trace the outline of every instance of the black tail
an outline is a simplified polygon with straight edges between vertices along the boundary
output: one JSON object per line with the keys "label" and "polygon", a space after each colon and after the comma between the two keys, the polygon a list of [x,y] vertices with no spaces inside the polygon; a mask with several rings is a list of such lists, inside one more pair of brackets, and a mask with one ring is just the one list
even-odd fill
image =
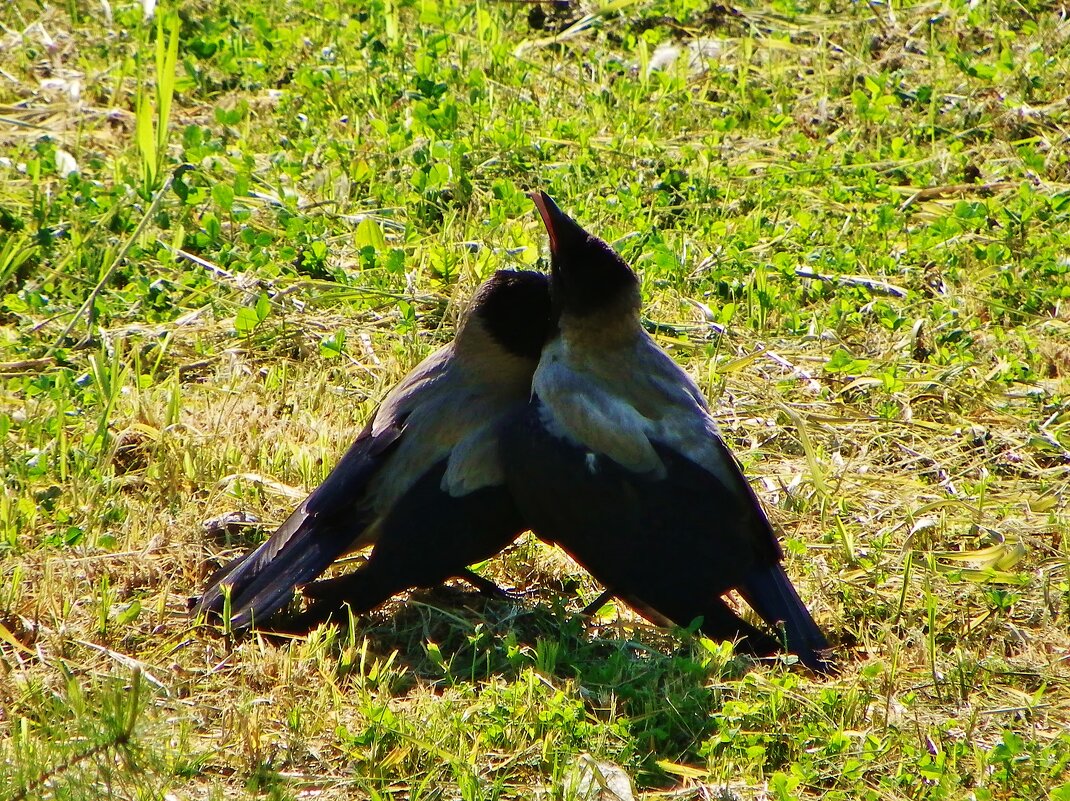
{"label": "black tail", "polygon": [[230,586],[232,628],[249,628],[255,622],[263,622],[290,602],[297,587],[315,579],[337,559],[358,545],[372,515],[363,502],[369,481],[399,439],[401,432],[400,425],[389,425],[373,435],[369,424],[320,486],[316,488],[267,541],[244,557],[234,561],[214,575],[196,607],[196,612],[221,615],[225,605],[224,586]]}
{"label": "black tail", "polygon": [[745,600],[766,623],[775,627],[783,623],[787,649],[798,656],[801,662],[816,672],[824,674],[833,674],[837,672],[835,665],[820,653],[829,649],[828,642],[808,611],[780,564],[774,564],[753,570],[738,589]]}
{"label": "black tail", "polygon": [[217,574],[197,604],[197,612],[221,615],[225,606],[224,587],[230,587],[231,611],[230,623],[234,629],[242,629],[266,620],[290,602],[297,587],[313,580],[321,574],[337,559],[349,550],[353,543],[353,528],[348,526],[342,531],[335,524],[304,515],[301,507],[292,517],[304,517],[294,531],[288,531],[289,520],[270,538],[246,556]]}

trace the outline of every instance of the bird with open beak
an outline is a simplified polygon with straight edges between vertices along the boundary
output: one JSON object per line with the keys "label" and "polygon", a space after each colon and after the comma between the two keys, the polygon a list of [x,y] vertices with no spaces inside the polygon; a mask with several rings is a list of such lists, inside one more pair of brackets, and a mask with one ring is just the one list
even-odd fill
{"label": "bird with open beak", "polygon": [[[829,646],[781,566],[782,552],[766,515],[722,436],[697,385],[641,328],[639,282],[634,272],[606,242],[588,233],[541,191],[532,196],[550,237],[552,327],[533,378],[530,406],[502,433],[501,444],[507,484],[524,516],[539,536],[560,545],[614,593],[647,616],[664,617],[684,627],[701,617],[700,630],[712,638],[737,640],[740,650],[767,656],[784,645],[811,669],[827,673],[833,669],[822,653]],[[774,631],[764,630],[741,619],[721,596],[734,589]]]}
{"label": "bird with open beak", "polygon": [[296,589],[318,577],[340,556],[373,545],[368,561],[352,574],[306,586],[306,591],[321,607],[349,603],[355,613],[368,611],[404,589],[432,586],[454,576],[467,577],[483,588],[494,586],[467,570],[467,566],[495,555],[527,527],[505,486],[498,444],[500,425],[528,402],[532,376],[545,340],[549,314],[549,290],[546,276],[536,272],[500,270],[480,287],[460,323],[454,340],[417,365],[389,394],[331,473],[263,544],[214,575],[195,609],[221,615],[228,594],[231,625],[236,630],[265,622],[293,599]]}

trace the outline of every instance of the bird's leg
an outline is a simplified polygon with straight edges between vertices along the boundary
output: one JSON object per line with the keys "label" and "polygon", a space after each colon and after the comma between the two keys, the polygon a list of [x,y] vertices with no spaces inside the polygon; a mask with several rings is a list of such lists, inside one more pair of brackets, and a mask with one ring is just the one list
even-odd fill
{"label": "bird's leg", "polygon": [[[334,578],[316,581],[303,586],[302,593],[307,597],[319,600],[334,600],[340,602],[347,601],[352,590],[361,588],[365,580],[360,574],[368,568],[362,567],[355,572]],[[517,601],[517,596],[501,588],[496,583],[466,568],[456,573],[456,578],[462,579],[483,594],[490,597]]]}
{"label": "bird's leg", "polygon": [[327,600],[323,600],[314,602],[301,612],[282,616],[277,616],[264,626],[258,626],[258,629],[274,634],[293,635],[306,635],[318,626],[331,622],[343,624],[348,620],[348,610],[344,602],[337,603]]}
{"label": "bird's leg", "polygon": [[505,590],[492,581],[476,573],[470,569],[466,568],[458,573],[456,577],[461,579],[473,586],[481,593],[489,597],[504,600],[516,601],[520,598],[515,594]]}
{"label": "bird's leg", "polygon": [[[735,651],[761,657],[772,655],[780,650],[780,643],[777,638],[745,621],[736,614],[722,598],[718,597],[703,610],[700,631],[709,638],[716,640],[735,640]],[[678,620],[679,625],[683,625],[682,621]]]}
{"label": "bird's leg", "polygon": [[598,612],[608,601],[614,597],[614,593],[611,589],[606,589],[593,601],[583,608],[580,613],[581,616],[588,617],[592,616]]}
{"label": "bird's leg", "polygon": [[323,579],[311,582],[301,587],[301,595],[316,601],[333,602],[340,604],[350,599],[353,594],[359,590],[365,579],[362,575],[366,567],[361,567],[353,572],[327,579]]}
{"label": "bird's leg", "polygon": [[354,572],[333,578],[312,582],[301,587],[301,594],[311,602],[304,611],[282,619],[277,623],[263,628],[276,633],[300,634],[307,633],[317,626],[328,622],[345,623],[350,609],[354,615],[361,615],[369,612],[409,586],[395,571],[383,569],[383,565],[370,561]]}

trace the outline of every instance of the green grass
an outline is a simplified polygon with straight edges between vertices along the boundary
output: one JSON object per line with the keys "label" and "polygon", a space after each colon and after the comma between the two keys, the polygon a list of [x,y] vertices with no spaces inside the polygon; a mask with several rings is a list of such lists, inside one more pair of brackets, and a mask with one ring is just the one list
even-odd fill
{"label": "green grass", "polygon": [[[918,4],[629,2],[565,11],[507,2],[162,3],[150,22],[139,4],[14,0],[0,17],[0,798],[237,798],[500,799],[567,798],[568,774],[584,752],[624,767],[644,798],[897,799],[1070,799],[1070,25],[1057,3],[1002,0]],[[546,237],[524,192],[541,187],[640,269],[650,329],[707,391],[730,440],[784,537],[790,574],[836,644],[844,675],[822,682],[784,663],[752,664],[724,646],[653,628],[620,607],[587,624],[575,615],[600,589],[560,553],[527,539],[480,570],[526,593],[520,602],[487,601],[456,587],[411,595],[350,627],[288,643],[222,638],[191,624],[184,611],[214,562],[258,541],[329,469],[384,391],[451,334],[459,305],[494,268],[538,265]],[[200,522],[237,510],[263,524],[208,534]]]}

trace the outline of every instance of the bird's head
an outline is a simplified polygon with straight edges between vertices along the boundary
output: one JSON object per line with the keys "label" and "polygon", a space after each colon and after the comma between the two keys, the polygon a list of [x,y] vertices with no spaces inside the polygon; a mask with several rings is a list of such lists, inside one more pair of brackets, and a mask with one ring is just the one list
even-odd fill
{"label": "bird's head", "polygon": [[496,343],[513,356],[537,361],[548,334],[551,309],[549,282],[544,274],[532,271],[504,270],[497,271],[477,289],[472,301],[470,316],[477,320],[482,330]]}
{"label": "bird's head", "polygon": [[555,315],[572,320],[604,317],[638,319],[640,304],[639,282],[633,270],[605,241],[588,232],[561,210],[546,192],[534,192],[531,196],[540,214],[550,239],[551,268],[551,293]]}

